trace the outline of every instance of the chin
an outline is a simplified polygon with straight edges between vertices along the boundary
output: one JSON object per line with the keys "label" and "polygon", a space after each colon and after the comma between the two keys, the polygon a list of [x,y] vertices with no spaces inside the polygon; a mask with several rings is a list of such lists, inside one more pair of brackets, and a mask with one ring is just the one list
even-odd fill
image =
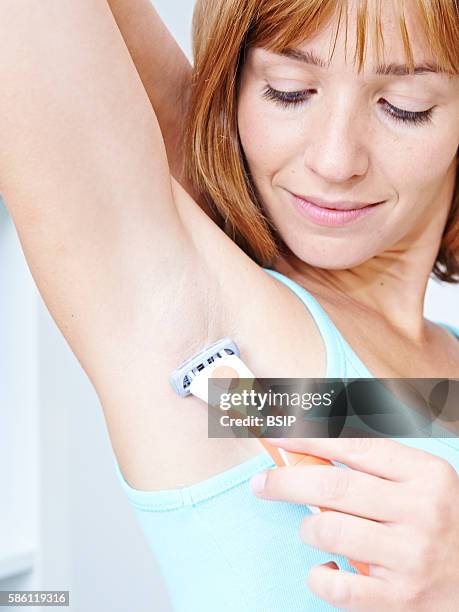
{"label": "chin", "polygon": [[326,256],[315,253],[314,255],[310,254],[303,254],[303,257],[300,253],[295,255],[302,261],[313,267],[329,270],[342,270],[354,268],[367,261],[370,257],[355,256],[351,257],[350,256],[344,257],[341,255],[331,253]]}

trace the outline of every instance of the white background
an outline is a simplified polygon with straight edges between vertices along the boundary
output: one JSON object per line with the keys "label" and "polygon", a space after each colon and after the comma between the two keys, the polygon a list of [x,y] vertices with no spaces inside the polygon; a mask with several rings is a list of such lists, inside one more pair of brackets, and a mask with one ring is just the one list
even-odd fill
{"label": "white background", "polygon": [[[126,612],[170,612],[168,598],[157,567],[113,471],[111,447],[99,402],[85,374],[52,320],[36,290],[22,254],[14,228],[5,211],[0,210],[0,484],[2,495],[0,502],[0,564],[7,534],[21,533],[13,538],[17,545],[24,544],[36,550],[33,570],[0,581],[0,590],[19,589],[53,589],[70,590],[72,612]],[[155,6],[191,61],[190,28],[194,0],[155,0]],[[447,286],[431,280],[427,293],[425,317],[459,325],[459,286]]]}

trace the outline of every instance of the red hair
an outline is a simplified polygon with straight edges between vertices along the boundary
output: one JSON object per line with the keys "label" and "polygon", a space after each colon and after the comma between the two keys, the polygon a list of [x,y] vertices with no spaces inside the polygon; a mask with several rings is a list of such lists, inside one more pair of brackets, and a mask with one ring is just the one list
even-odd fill
{"label": "red hair", "polygon": [[[276,52],[298,45],[337,17],[336,37],[345,14],[348,29],[348,0],[197,0],[192,23],[194,67],[189,112],[186,121],[185,150],[185,168],[187,176],[197,188],[211,209],[219,226],[258,264],[269,267],[284,247],[282,239],[261,206],[252,183],[238,134],[237,115],[237,97],[240,71],[247,49],[254,45]],[[419,21],[438,66],[447,73],[459,74],[459,0],[410,0],[418,11]],[[459,283],[459,179],[456,170],[456,182],[450,210],[432,273],[440,280],[451,283]],[[357,10],[355,61],[360,72],[364,63],[369,15],[368,0],[359,0]],[[407,0],[393,0],[398,17],[407,63],[413,69],[413,56],[404,11]],[[373,33],[377,54],[384,47],[381,21],[381,0],[374,1],[376,7]]]}

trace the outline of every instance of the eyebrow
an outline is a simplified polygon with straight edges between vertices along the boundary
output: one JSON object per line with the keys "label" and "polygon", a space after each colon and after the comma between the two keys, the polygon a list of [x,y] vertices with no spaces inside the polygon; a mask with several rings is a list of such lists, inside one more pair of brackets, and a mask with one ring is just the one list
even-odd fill
{"label": "eyebrow", "polygon": [[[377,66],[374,72],[378,75],[389,76],[406,76],[414,74],[439,73],[444,73],[439,66],[433,63],[427,62],[424,64],[415,66],[412,72],[408,65],[392,63],[388,64],[381,64]],[[312,51],[303,51],[293,48],[286,48],[279,52],[274,52],[275,54],[307,64],[317,66],[323,68],[327,67],[326,62],[320,58]]]}

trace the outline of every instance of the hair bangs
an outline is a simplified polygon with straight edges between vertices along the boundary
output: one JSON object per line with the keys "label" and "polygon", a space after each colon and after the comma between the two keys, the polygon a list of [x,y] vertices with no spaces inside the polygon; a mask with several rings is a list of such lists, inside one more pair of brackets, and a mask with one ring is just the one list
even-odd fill
{"label": "hair bangs", "polygon": [[[237,110],[238,80],[248,47],[263,47],[275,53],[298,47],[330,25],[332,29],[328,62],[333,56],[339,35],[343,32],[345,57],[347,58],[350,26],[355,34],[354,61],[360,73],[364,66],[367,46],[371,46],[378,65],[384,60],[386,16],[382,11],[393,10],[390,26],[400,33],[407,68],[412,71],[416,60],[433,64],[436,69],[454,75],[459,74],[459,0],[197,0],[192,23],[192,36],[194,64],[191,92],[185,123],[185,174],[213,212],[220,227],[259,265],[270,266],[284,247],[284,243],[258,198],[239,139]],[[458,166],[452,203],[433,270],[433,275],[444,282],[459,283],[459,170]],[[414,36],[425,52],[425,57],[413,58]]]}
{"label": "hair bangs", "polygon": [[[334,32],[328,62],[332,60],[339,31],[344,25],[346,54],[349,28],[349,0],[264,0],[260,5],[246,41],[246,47],[256,46],[264,48],[275,53],[280,53],[288,48],[294,48],[335,22]],[[441,71],[453,74],[459,74],[459,44],[458,7],[450,0],[438,0],[434,3],[430,0],[393,0],[392,5],[394,9],[405,54],[405,60],[410,72],[414,72],[415,62],[405,11],[408,2],[417,12],[417,23],[421,26],[424,40],[437,67]],[[371,39],[377,62],[380,62],[384,54],[384,36],[382,22],[382,9],[388,6],[387,0],[353,0],[356,9],[355,28],[355,47],[353,60],[359,72],[363,71],[369,38]]]}

